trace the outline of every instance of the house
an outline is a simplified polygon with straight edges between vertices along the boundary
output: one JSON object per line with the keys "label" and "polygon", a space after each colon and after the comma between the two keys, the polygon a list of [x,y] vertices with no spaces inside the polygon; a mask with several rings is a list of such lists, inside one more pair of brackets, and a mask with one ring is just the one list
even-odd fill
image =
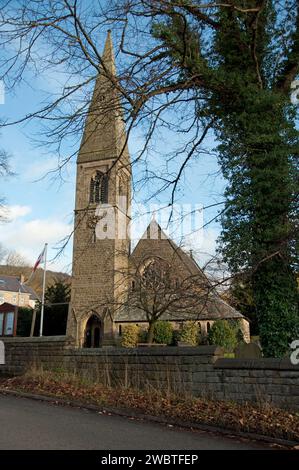
{"label": "house", "polygon": [[37,295],[31,287],[27,286],[24,282],[25,280],[23,275],[19,276],[21,277],[15,276],[4,275],[0,274],[0,304],[7,303],[20,307],[27,307],[34,308],[38,299]]}

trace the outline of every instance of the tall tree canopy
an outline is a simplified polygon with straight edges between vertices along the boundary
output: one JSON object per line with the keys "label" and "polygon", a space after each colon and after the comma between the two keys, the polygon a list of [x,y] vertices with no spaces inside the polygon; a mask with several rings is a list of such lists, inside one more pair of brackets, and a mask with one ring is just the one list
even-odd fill
{"label": "tall tree canopy", "polygon": [[[65,335],[66,331],[68,308],[68,304],[70,301],[70,285],[68,282],[57,279],[52,285],[48,286],[45,292],[45,300],[44,323],[43,334],[46,336],[61,335]],[[39,329],[41,310],[41,303],[39,303],[37,310],[37,316],[38,320],[35,325],[35,334],[38,335]]]}

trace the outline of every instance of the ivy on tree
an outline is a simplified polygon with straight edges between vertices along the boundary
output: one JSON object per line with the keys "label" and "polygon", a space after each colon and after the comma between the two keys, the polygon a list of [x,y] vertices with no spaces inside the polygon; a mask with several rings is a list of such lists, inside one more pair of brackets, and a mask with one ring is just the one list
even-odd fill
{"label": "ivy on tree", "polygon": [[[169,8],[166,20],[155,24],[153,28],[153,35],[163,42],[173,63],[179,70],[179,81],[193,80],[193,87],[201,90],[205,98],[198,105],[198,118],[204,121],[211,119],[219,144],[217,148],[222,172],[227,181],[225,193],[225,207],[221,217],[222,227],[220,251],[233,274],[246,273],[252,288],[258,326],[264,354],[271,357],[282,356],[287,352],[290,342],[299,336],[298,291],[296,280],[296,266],[298,262],[298,188],[298,132],[295,125],[296,111],[289,98],[289,87],[298,72],[299,52],[299,21],[298,4],[294,12],[295,22],[289,33],[289,53],[279,67],[275,69],[277,54],[274,45],[277,32],[276,11],[272,1],[236,1],[233,8],[219,6],[208,43],[201,41],[199,22],[195,22],[196,2],[179,3],[182,9]],[[184,14],[189,7],[189,13],[193,4],[193,16]],[[201,18],[201,24],[207,23],[207,18]]]}

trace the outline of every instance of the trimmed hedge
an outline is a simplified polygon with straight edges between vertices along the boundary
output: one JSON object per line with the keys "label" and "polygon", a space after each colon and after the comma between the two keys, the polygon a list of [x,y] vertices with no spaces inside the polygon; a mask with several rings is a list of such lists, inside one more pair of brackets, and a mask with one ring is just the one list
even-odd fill
{"label": "trimmed hedge", "polygon": [[127,348],[132,348],[136,347],[139,340],[139,330],[140,330],[138,326],[134,324],[129,324],[123,327],[123,328],[121,340],[121,346]]}
{"label": "trimmed hedge", "polygon": [[185,343],[195,346],[199,344],[199,339],[200,329],[198,323],[193,321],[185,321],[181,326],[179,331],[178,340]]}
{"label": "trimmed hedge", "polygon": [[237,334],[236,328],[235,328],[226,320],[217,320],[212,325],[208,334],[208,338],[209,344],[217,345],[224,348],[228,352],[233,352],[236,347],[238,343]]}
{"label": "trimmed hedge", "polygon": [[165,344],[169,345],[172,343],[173,339],[173,328],[171,323],[166,321],[158,321],[154,326],[154,342],[160,344]]}

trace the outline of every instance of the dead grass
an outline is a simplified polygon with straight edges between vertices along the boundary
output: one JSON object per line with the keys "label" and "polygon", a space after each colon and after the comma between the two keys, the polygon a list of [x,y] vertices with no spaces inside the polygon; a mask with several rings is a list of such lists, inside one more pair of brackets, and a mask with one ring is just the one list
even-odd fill
{"label": "dead grass", "polygon": [[254,405],[249,403],[242,405],[230,402],[201,398],[196,398],[183,394],[178,395],[173,393],[160,391],[149,386],[142,391],[122,386],[112,387],[93,382],[87,378],[82,378],[75,374],[67,373],[63,370],[49,371],[38,369],[32,369],[23,376],[0,380],[0,389],[5,390],[17,390],[72,400],[79,401],[83,403],[124,409],[132,409],[147,415],[168,417],[177,420],[223,427],[229,430],[255,433],[277,438],[299,441],[299,413],[293,413],[265,404]]}

